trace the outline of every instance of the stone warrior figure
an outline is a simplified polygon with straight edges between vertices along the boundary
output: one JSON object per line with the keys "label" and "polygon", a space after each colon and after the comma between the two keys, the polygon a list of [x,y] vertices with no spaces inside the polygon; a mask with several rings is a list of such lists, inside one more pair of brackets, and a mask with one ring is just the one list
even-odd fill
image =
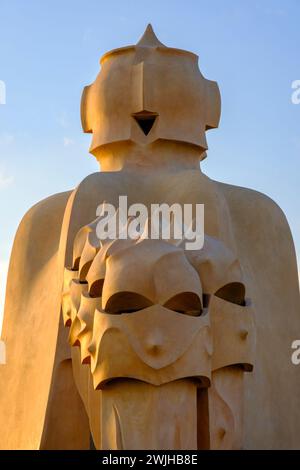
{"label": "stone warrior figure", "polygon": [[[292,340],[300,337],[299,294],[294,246],[285,216],[273,201],[258,192],[217,182],[203,174],[199,164],[207,154],[206,131],[219,125],[220,99],[217,83],[204,79],[198,68],[198,58],[193,53],[165,46],[157,38],[149,25],[138,44],[107,52],[101,59],[101,70],[94,83],[84,89],[81,108],[83,131],[93,134],[90,152],[98,159],[102,171],[86,177],[75,190],[54,195],[38,203],[24,217],[17,232],[10,261],[2,338],[6,345],[7,364],[0,367],[0,394],[1,449],[197,449],[300,448],[300,375],[290,360]],[[185,250],[184,240],[152,239],[139,233],[134,239],[117,236],[103,241],[97,236],[98,206],[104,202],[118,208],[119,195],[128,196],[128,205],[141,203],[149,208],[153,204],[204,204],[205,232],[203,249]]]}

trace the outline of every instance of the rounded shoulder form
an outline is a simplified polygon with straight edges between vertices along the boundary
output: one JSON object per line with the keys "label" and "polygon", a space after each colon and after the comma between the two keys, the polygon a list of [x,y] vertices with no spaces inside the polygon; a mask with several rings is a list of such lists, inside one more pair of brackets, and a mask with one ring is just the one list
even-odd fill
{"label": "rounded shoulder form", "polygon": [[[259,271],[266,274],[265,276],[282,286],[285,285],[287,294],[289,292],[291,297],[299,296],[297,264],[295,248],[290,228],[285,215],[281,208],[269,197],[255,190],[230,185],[222,183],[217,183],[227,202],[229,209],[233,228],[236,240],[241,256],[248,257],[248,261],[255,265],[254,269],[256,273]],[[277,281],[273,280],[277,275]]]}
{"label": "rounded shoulder form", "polygon": [[279,229],[280,227],[287,230],[290,233],[289,225],[286,217],[283,211],[277,203],[271,198],[265,194],[255,190],[243,187],[236,186],[219,182],[216,183],[226,199],[233,217],[236,215],[242,217],[244,221],[255,222],[261,226],[272,223],[275,228]]}
{"label": "rounded shoulder form", "polygon": [[26,212],[21,221],[15,236],[10,263],[12,267],[18,259],[18,263],[22,259],[28,263],[30,257],[30,264],[37,262],[42,266],[44,262],[52,256],[56,250],[59,242],[62,222],[67,202],[72,192],[68,191],[56,194],[42,200],[33,206]]}
{"label": "rounded shoulder form", "polygon": [[57,216],[62,215],[64,211],[68,200],[72,192],[73,191],[67,191],[52,195],[40,201],[32,206],[24,215],[19,225],[19,229],[23,226],[35,224],[41,222],[56,214]]}

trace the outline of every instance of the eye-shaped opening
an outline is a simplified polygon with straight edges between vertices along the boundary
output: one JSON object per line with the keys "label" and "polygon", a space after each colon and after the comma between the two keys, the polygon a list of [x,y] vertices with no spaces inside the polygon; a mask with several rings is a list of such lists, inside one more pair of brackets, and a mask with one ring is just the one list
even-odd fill
{"label": "eye-shaped opening", "polygon": [[244,306],[246,305],[245,300],[245,287],[243,283],[237,282],[232,282],[234,283],[229,283],[225,285],[216,292],[215,295],[216,296],[222,299],[227,301],[238,305]]}
{"label": "eye-shaped opening", "polygon": [[91,260],[84,264],[80,270],[79,275],[80,280],[85,280],[88,272],[92,263],[93,260]]}
{"label": "eye-shaped opening", "polygon": [[105,308],[106,313],[114,314],[131,313],[144,309],[153,305],[151,301],[145,297],[139,294],[132,292],[120,292],[111,296],[107,302]]}
{"label": "eye-shaped opening", "polygon": [[90,297],[96,298],[97,297],[101,297],[102,295],[103,286],[104,282],[104,279],[100,279],[95,281],[90,285],[89,292]]}
{"label": "eye-shaped opening", "polygon": [[79,256],[75,258],[73,262],[72,270],[77,271],[79,268],[80,260],[80,256]]}
{"label": "eye-shaped opening", "polygon": [[202,308],[201,301],[198,295],[192,292],[185,292],[178,294],[173,297],[167,301],[164,305],[164,307],[182,314],[193,316],[200,316],[202,313]]}

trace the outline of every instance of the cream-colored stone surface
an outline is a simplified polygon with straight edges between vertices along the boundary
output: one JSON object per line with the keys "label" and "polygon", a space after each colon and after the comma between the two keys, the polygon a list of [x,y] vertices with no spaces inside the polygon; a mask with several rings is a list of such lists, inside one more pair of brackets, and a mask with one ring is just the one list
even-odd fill
{"label": "cream-colored stone surface", "polygon": [[[6,364],[0,367],[0,404],[1,430],[0,447],[6,449],[33,449],[57,446],[65,448],[76,447],[80,440],[79,449],[84,441],[84,434],[78,438],[74,433],[74,428],[70,425],[78,424],[86,417],[78,405],[79,395],[72,385],[73,381],[70,366],[70,354],[66,336],[60,321],[61,285],[63,277],[63,263],[59,262],[58,248],[62,221],[66,203],[71,193],[62,193],[39,203],[28,212],[21,223],[15,239],[10,262],[2,337],[6,345]],[[65,427],[58,426],[58,415],[66,423]],[[75,408],[71,413],[65,402],[73,403]]]}
{"label": "cream-colored stone surface", "polygon": [[[102,172],[87,176],[74,191],[58,194],[39,203],[26,214],[17,232],[10,261],[2,338],[6,345],[6,365],[0,365],[0,449],[89,449],[91,433],[95,448],[139,449],[181,449],[300,448],[300,374],[291,361],[291,342],[300,336],[299,289],[294,248],[287,221],[278,206],[267,197],[257,192],[216,182],[202,173],[198,164],[207,154],[206,130],[218,126],[220,114],[220,97],[217,84],[205,79],[200,72],[195,54],[163,46],[149,27],[138,44],[109,52],[101,60],[101,71],[94,83],[84,90],[81,111],[84,132],[92,133],[91,152],[101,164]],[[205,204],[205,240],[203,250],[188,251],[167,241],[155,240],[116,241],[105,245],[96,238],[97,208],[104,201],[118,207],[119,195],[128,195],[128,205],[138,202],[149,206],[154,203]]]}

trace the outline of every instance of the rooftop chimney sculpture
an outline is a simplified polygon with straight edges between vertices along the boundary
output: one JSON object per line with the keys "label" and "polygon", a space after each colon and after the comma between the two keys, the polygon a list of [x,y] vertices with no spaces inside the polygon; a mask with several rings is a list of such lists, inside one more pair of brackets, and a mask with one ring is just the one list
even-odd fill
{"label": "rooftop chimney sculpture", "polygon": [[[285,217],[276,204],[262,193],[213,181],[201,171],[200,164],[207,152],[206,130],[218,127],[221,107],[219,90],[216,82],[205,79],[199,70],[197,55],[186,51],[167,47],[160,42],[149,25],[139,43],[106,53],[101,60],[101,70],[95,81],[84,89],[81,106],[82,130],[92,134],[90,151],[100,163],[101,171],[87,176],[74,190],[52,196],[34,206],[24,217],[17,232],[10,261],[2,339],[6,345],[7,364],[0,366],[0,447],[7,449],[89,449],[91,445],[98,449],[194,449],[299,448],[300,394],[292,395],[300,387],[300,378],[290,360],[290,344],[300,334],[299,295],[294,247]],[[99,236],[99,225],[105,216],[108,226],[120,216],[119,195],[126,196],[131,211],[142,205],[147,210],[156,205],[160,211],[204,205],[204,243],[202,249],[186,249],[184,232],[181,238],[171,233],[179,224],[172,219],[169,237],[153,236],[149,229],[150,217],[142,219],[127,214],[117,234],[104,239]],[[135,235],[128,238],[129,229],[134,226]],[[114,206],[118,212],[109,214]]]}

